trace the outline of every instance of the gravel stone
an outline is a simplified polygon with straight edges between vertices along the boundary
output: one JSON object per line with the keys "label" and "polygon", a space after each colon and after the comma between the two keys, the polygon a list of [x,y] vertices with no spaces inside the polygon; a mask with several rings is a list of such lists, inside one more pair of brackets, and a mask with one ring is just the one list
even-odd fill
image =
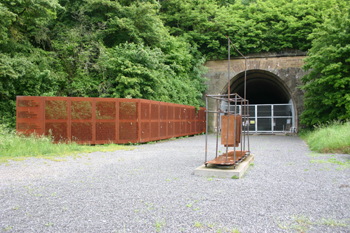
{"label": "gravel stone", "polygon": [[[0,232],[158,232],[233,232],[237,230],[241,232],[350,232],[350,168],[339,164],[329,163],[330,159],[343,162],[350,159],[350,154],[319,154],[310,151],[305,143],[300,138],[291,136],[250,136],[251,153],[255,155],[255,160],[242,179],[223,179],[193,176],[193,170],[204,163],[205,135],[147,144],[138,145],[132,151],[97,152],[77,157],[66,157],[64,161],[57,162],[50,160],[32,158],[27,160],[0,165]],[[215,158],[215,135],[209,135],[208,158]],[[226,149],[221,147],[222,153]]]}

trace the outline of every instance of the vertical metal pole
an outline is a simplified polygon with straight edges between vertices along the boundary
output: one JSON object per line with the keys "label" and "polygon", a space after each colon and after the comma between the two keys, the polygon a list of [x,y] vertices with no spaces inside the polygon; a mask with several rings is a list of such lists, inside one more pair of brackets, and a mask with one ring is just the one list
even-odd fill
{"label": "vertical metal pole", "polygon": [[271,116],[272,120],[271,121],[272,125],[271,130],[272,128],[272,133],[274,133],[274,121],[275,123],[274,118],[274,112],[273,114],[274,109],[274,105],[271,105]]}
{"label": "vertical metal pole", "polygon": [[216,99],[216,109],[217,113],[216,117],[217,115],[217,119],[216,126],[217,124],[217,128],[216,132],[217,130],[216,141],[216,157],[214,158],[217,158],[218,154],[218,145],[219,129],[219,110],[218,99]]}
{"label": "vertical metal pole", "polygon": [[245,60],[245,75],[244,88],[244,99],[246,99],[246,72],[247,74],[246,62],[247,60],[244,56]]}
{"label": "vertical metal pole", "polygon": [[237,117],[237,94],[235,94],[235,113],[234,117],[235,115],[234,124],[234,141],[233,139],[234,143],[233,141],[234,153],[234,164],[236,161],[236,144],[235,146],[236,142],[236,129],[237,125],[236,123],[237,119],[236,121]]}
{"label": "vertical metal pole", "polygon": [[[246,85],[247,79],[246,81],[247,77],[247,61],[246,57],[244,57],[245,59],[245,74],[244,89],[244,99],[246,102],[247,98],[246,93],[246,89],[247,83]],[[246,135],[244,135],[244,151],[245,149],[245,139]],[[248,125],[250,124],[246,124],[246,127],[250,127]],[[246,116],[245,119],[246,120]],[[244,122],[246,123],[248,122]],[[245,112],[246,114],[246,111]],[[249,135],[248,136],[249,138]]]}
{"label": "vertical metal pole", "polygon": [[292,115],[292,123],[291,124],[294,129],[295,126],[295,117],[294,106],[293,101],[291,101],[291,105]]}
{"label": "vertical metal pole", "polygon": [[249,100],[247,100],[247,111],[248,125],[248,151],[250,155],[250,149],[249,134],[249,128],[250,122],[249,107]]}
{"label": "vertical metal pole", "polygon": [[255,105],[255,130],[257,134],[258,128],[258,122],[257,118],[258,108],[257,107],[259,106]]}
{"label": "vertical metal pole", "polygon": [[209,111],[208,106],[208,98],[206,95],[206,131],[205,146],[205,164],[207,161],[207,146],[208,130],[208,109]]}
{"label": "vertical metal pole", "polygon": [[[245,144],[241,142],[243,141],[244,140],[245,142],[245,131],[243,127],[244,124],[245,126],[245,120],[244,122],[245,117],[244,112],[244,104],[243,106],[244,101],[241,101],[240,111],[241,115],[242,122],[241,123],[242,131],[240,136],[241,152],[242,153],[243,149],[242,146],[243,148],[242,144]],[[243,138],[243,139],[242,141],[242,136]]]}
{"label": "vertical metal pole", "polygon": [[228,40],[228,106],[227,123],[227,136],[226,153],[226,162],[227,164],[228,154],[228,150],[229,134],[229,130],[230,108],[230,98],[231,100],[230,93],[230,40],[227,36]]}

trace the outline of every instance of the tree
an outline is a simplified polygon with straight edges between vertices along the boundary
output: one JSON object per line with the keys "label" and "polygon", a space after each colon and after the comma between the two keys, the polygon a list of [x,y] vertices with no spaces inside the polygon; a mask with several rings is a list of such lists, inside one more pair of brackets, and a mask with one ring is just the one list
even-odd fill
{"label": "tree", "polygon": [[243,54],[262,52],[275,52],[287,49],[295,49],[306,50],[311,47],[311,40],[307,37],[317,25],[323,21],[322,16],[322,12],[332,6],[335,0],[320,1],[314,0],[267,0],[237,1],[234,3],[227,4],[223,1],[205,0],[201,1],[191,0],[179,1],[181,0],[168,0],[161,2],[161,15],[162,19],[172,35],[185,37],[192,44],[198,46],[199,51],[209,59],[225,59],[227,55],[227,37],[228,35]]}
{"label": "tree", "polygon": [[56,11],[62,7],[56,1],[36,0],[5,0],[0,3],[0,122],[4,122],[9,124],[14,128],[16,116],[15,112],[16,108],[16,95],[52,95],[56,93],[57,89],[57,74],[52,69],[53,61],[52,57],[54,54],[43,50],[40,48],[46,39],[47,35],[47,26],[50,21],[56,18]]}
{"label": "tree", "polygon": [[306,65],[304,65],[304,70],[310,70],[310,73],[302,78],[303,85],[302,89],[306,91],[304,98],[305,110],[301,115],[303,124],[310,126],[320,123],[326,123],[333,120],[341,120],[350,119],[350,7],[344,3],[340,3],[333,7],[327,12],[328,16],[325,20],[309,37],[312,41],[312,47],[308,53],[309,57],[305,59]]}

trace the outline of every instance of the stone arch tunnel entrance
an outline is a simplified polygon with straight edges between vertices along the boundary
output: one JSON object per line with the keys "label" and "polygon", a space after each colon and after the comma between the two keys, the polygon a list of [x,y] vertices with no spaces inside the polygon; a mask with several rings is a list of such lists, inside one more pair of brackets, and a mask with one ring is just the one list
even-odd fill
{"label": "stone arch tunnel entrance", "polygon": [[[287,132],[289,126],[298,129],[300,116],[304,109],[303,99],[304,91],[297,87],[302,85],[301,78],[309,72],[302,69],[306,53],[299,51],[287,51],[279,53],[268,53],[254,54],[247,56],[247,59],[233,58],[230,61],[230,75],[228,72],[228,60],[208,60],[205,64],[209,71],[204,75],[207,79],[206,83],[208,87],[206,94],[223,94],[227,93],[228,80],[228,75],[230,76],[230,83],[231,93],[235,92],[243,97],[244,79],[244,71],[247,67],[247,98],[252,106],[250,108],[250,115],[256,124],[249,124],[250,131],[260,132],[264,131],[269,132],[283,132],[283,126]],[[216,114],[209,114],[208,119],[208,130],[213,133],[218,129]],[[208,105],[213,111],[216,105],[214,101],[209,100]],[[287,108],[289,108],[292,118],[285,116]],[[288,126],[286,122],[291,122]],[[262,126],[265,121],[265,127]],[[274,123],[277,126],[273,127]]]}
{"label": "stone arch tunnel entrance", "polygon": [[[250,104],[283,104],[287,103],[291,100],[291,96],[289,92],[287,86],[283,85],[283,81],[279,79],[279,77],[274,74],[267,71],[259,70],[248,70],[247,73],[247,94],[246,98],[249,100]],[[236,93],[243,97],[244,97],[244,72],[242,72],[237,75],[231,79],[230,88],[230,93]],[[227,84],[222,91],[223,94],[227,94]]]}
{"label": "stone arch tunnel entrance", "polygon": [[[294,108],[292,96],[288,88],[278,76],[266,70],[247,70],[246,95],[246,99],[248,99],[250,104],[249,111],[250,118],[249,123],[249,131],[253,133],[268,133],[289,132],[294,130],[295,124],[295,108]],[[242,97],[244,97],[244,72],[240,72],[231,79],[230,84],[230,92],[239,94]],[[222,94],[227,94],[227,85],[222,89]],[[223,103],[222,108],[227,110],[227,103]],[[232,111],[235,106],[231,106]]]}

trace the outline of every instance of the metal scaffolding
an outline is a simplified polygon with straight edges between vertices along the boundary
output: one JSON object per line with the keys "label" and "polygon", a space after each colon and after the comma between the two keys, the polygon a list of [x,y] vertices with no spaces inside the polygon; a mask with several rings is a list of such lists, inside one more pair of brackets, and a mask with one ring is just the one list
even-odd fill
{"label": "metal scaffolding", "polygon": [[[212,164],[214,165],[235,166],[246,158],[250,154],[249,135],[249,102],[246,98],[246,58],[235,46],[227,36],[228,42],[228,90],[227,94],[218,94],[206,95],[206,127],[205,150],[205,165]],[[245,66],[244,97],[239,96],[237,93],[230,94],[230,47],[231,43],[236,50],[245,60]],[[208,161],[208,126],[209,114],[213,114],[216,115],[217,126],[216,135],[216,146],[215,159]],[[221,132],[221,144],[226,147],[226,152],[221,155],[218,155],[219,149],[219,132]],[[215,103],[215,110],[209,109],[208,102],[208,98],[214,99]],[[222,109],[223,103],[227,103],[227,110]],[[222,123],[219,125],[219,117]],[[232,111],[231,106],[235,106]],[[232,150],[228,149],[232,146]],[[240,150],[235,149],[240,147]]]}

